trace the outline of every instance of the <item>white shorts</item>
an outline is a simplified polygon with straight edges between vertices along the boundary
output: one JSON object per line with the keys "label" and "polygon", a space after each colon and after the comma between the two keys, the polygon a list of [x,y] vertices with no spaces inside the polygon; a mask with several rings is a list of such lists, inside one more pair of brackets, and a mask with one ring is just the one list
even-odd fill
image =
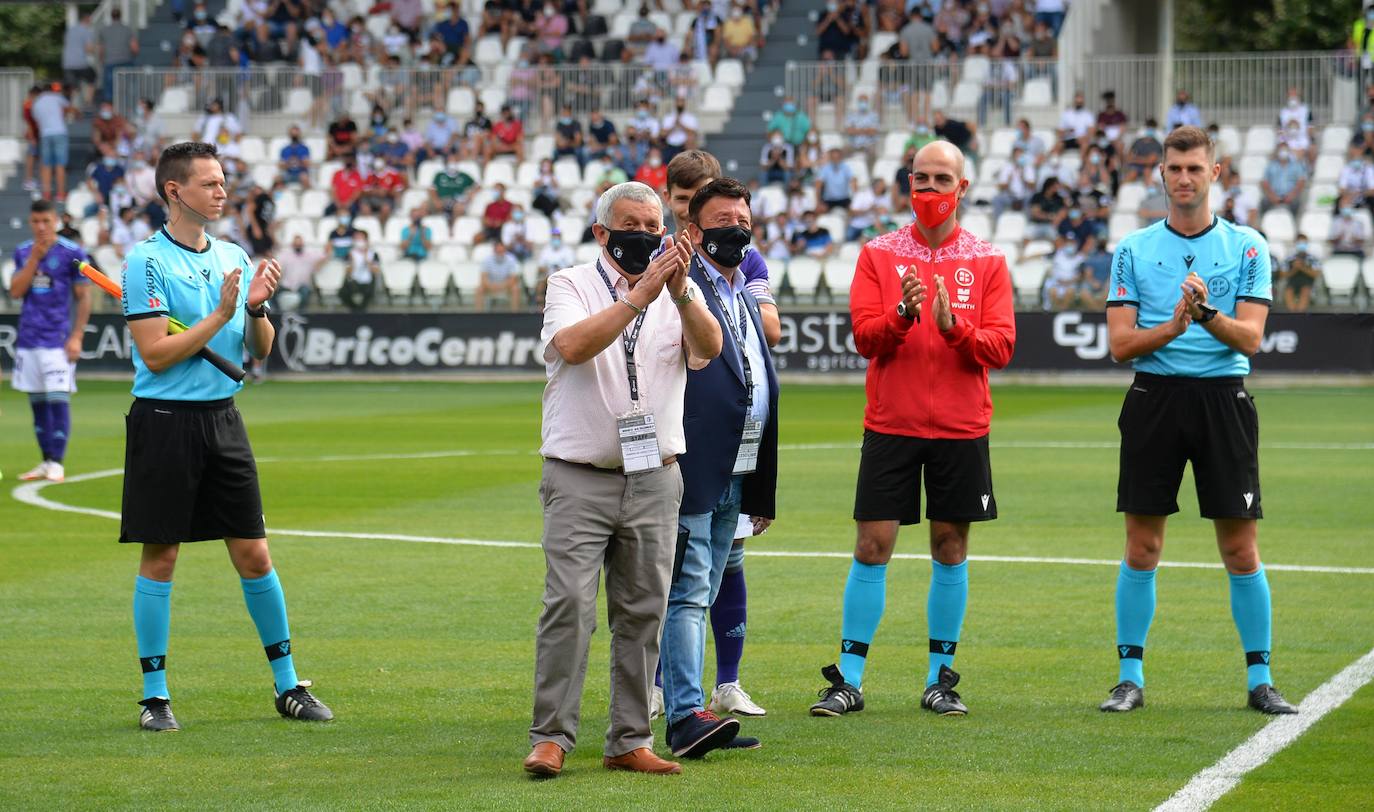
{"label": "white shorts", "polygon": [[65,348],[53,348],[21,348],[15,350],[15,364],[12,381],[15,390],[27,393],[76,392],[75,372],[76,364],[68,360]]}

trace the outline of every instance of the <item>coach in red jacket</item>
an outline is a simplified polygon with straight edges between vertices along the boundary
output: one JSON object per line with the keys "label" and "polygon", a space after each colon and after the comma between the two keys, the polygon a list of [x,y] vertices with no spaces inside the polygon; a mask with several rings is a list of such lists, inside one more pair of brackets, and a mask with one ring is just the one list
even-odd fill
{"label": "coach in red jacket", "polygon": [[810,710],[815,716],[835,716],[863,709],[862,680],[865,659],[884,608],[886,571],[901,526],[920,522],[920,478],[924,468],[933,572],[927,608],[930,654],[922,707],[946,716],[968,713],[955,688],[960,676],[951,669],[967,602],[967,547],[970,523],[997,518],[987,443],[992,407],[986,370],[1004,367],[1012,357],[1015,335],[1011,282],[1004,255],[982,239],[961,229],[957,221],[958,203],[968,188],[962,153],[947,142],[933,142],[919,151],[912,164],[912,202],[916,223],[868,242],[860,253],[850,295],[854,339],[859,352],[868,359],[863,442],[854,513],[858,536],[844,597],[840,662],[822,670],[830,684]]}

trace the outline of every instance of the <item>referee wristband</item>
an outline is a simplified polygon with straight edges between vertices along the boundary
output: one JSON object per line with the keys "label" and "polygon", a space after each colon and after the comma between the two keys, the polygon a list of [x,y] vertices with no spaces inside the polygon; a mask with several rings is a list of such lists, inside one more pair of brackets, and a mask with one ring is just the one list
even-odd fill
{"label": "referee wristband", "polygon": [[629,307],[637,315],[641,315],[644,313],[644,309],[637,306],[626,298],[618,299]]}

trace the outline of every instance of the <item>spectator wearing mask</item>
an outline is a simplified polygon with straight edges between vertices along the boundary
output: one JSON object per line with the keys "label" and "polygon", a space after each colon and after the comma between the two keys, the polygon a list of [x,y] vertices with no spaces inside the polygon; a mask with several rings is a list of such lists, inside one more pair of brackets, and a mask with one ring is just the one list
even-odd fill
{"label": "spectator wearing mask", "polygon": [[133,123],[135,128],[135,138],[134,145],[135,149],[145,150],[154,155],[160,153],[166,134],[165,126],[155,108],[154,102],[147,97],[139,100],[138,112]]}
{"label": "spectator wearing mask", "polygon": [[441,111],[435,113],[425,131],[424,136],[424,146],[422,152],[416,156],[418,161],[434,158],[441,159],[454,154],[458,131],[457,124],[445,113]]}
{"label": "spectator wearing mask", "polygon": [[871,162],[875,156],[881,123],[878,112],[874,110],[867,94],[859,94],[855,109],[847,117],[845,123],[845,133],[851,150],[864,153]]}
{"label": "spectator wearing mask", "polygon": [[1143,176],[1154,171],[1163,157],[1163,147],[1160,133],[1155,118],[1146,119],[1145,127],[1139,136],[1130,145],[1127,152],[1124,182],[1130,182],[1141,180]]}
{"label": "spectator wearing mask", "polygon": [[407,175],[389,166],[383,158],[378,157],[373,159],[372,172],[366,179],[366,191],[363,199],[377,214],[384,222],[391,214],[408,186]]}
{"label": "spectator wearing mask", "polygon": [[1036,169],[1031,156],[1022,150],[1014,146],[1010,161],[999,169],[997,177],[997,192],[992,201],[994,222],[1007,209],[1022,211],[1028,206],[1035,190]]}
{"label": "spectator wearing mask", "polygon": [[517,161],[524,161],[524,135],[522,122],[516,118],[510,105],[503,105],[501,109],[501,118],[493,124],[486,143],[485,160],[489,161],[499,155],[513,155]]}
{"label": "spectator wearing mask", "polygon": [[1342,198],[1339,204],[1337,216],[1332,220],[1329,237],[1332,254],[1345,254],[1363,258],[1370,235],[1365,221],[1357,217],[1353,201],[1348,198]]}
{"label": "spectator wearing mask", "polygon": [[314,290],[314,277],[327,259],[324,253],[313,247],[307,247],[302,236],[296,233],[287,250],[279,253],[276,257],[281,267],[281,276],[275,296],[279,301],[284,293],[293,293],[296,297],[297,303],[294,309],[300,312],[308,302]]}
{"label": "spectator wearing mask", "polygon": [[356,238],[361,232],[352,226],[352,217],[346,214],[339,219],[335,227],[330,233],[327,238],[330,254],[334,259],[347,260],[349,256]]}
{"label": "spectator wearing mask", "polygon": [[98,30],[95,37],[96,49],[103,67],[102,96],[104,100],[113,100],[114,90],[114,73],[116,69],[132,66],[139,51],[139,44],[137,36],[132,29],[123,22],[120,8],[116,7],[111,10],[109,23]]}
{"label": "spectator wearing mask", "polygon": [[849,209],[849,217],[845,238],[848,243],[859,240],[866,230],[874,225],[878,216],[880,206],[886,210],[887,191],[885,182],[880,178],[874,178],[868,186],[860,187],[852,199]]}
{"label": "spectator wearing mask", "polygon": [[383,159],[388,167],[407,174],[415,165],[414,155],[399,133],[394,128],[387,131],[379,144],[373,145],[372,154]]}
{"label": "spectator wearing mask", "polygon": [[356,230],[346,258],[346,274],[339,293],[342,303],[351,311],[355,313],[365,311],[369,306],[376,293],[377,278],[380,274],[380,259],[376,252],[370,249],[368,232]]}
{"label": "spectator wearing mask", "polygon": [[525,210],[518,205],[513,205],[510,219],[502,226],[500,242],[517,261],[522,262],[530,258],[533,253],[533,248],[528,238],[528,233]]}
{"label": "spectator wearing mask", "polygon": [[461,14],[461,0],[453,0],[449,3],[447,13],[443,20],[436,24],[433,30],[441,37],[446,51],[455,57],[458,62],[465,61],[470,44],[470,26]]}
{"label": "spectator wearing mask", "polygon": [[843,161],[843,152],[837,148],[833,148],[828,151],[828,161],[817,168],[815,185],[816,193],[821,205],[818,210],[823,213],[836,208],[848,209],[857,184],[852,168]]}
{"label": "spectator wearing mask", "polygon": [[737,3],[732,6],[728,16],[721,28],[721,44],[727,57],[741,61],[749,68],[757,57],[760,38],[754,18],[741,4]]}
{"label": "spectator wearing mask", "polygon": [[467,206],[477,187],[476,179],[462,170],[457,159],[449,158],[442,171],[436,174],[429,190],[430,210],[437,212],[442,211],[452,221],[466,214]]}
{"label": "spectator wearing mask", "polygon": [[793,165],[793,147],[784,138],[781,132],[773,131],[762,148],[760,156],[760,166],[763,176],[763,182],[767,184],[787,184],[790,178]]}
{"label": "spectator wearing mask", "polygon": [[973,158],[978,148],[977,136],[975,127],[961,120],[948,118],[943,111],[937,110],[934,114],[934,132],[936,136],[950,142],[968,157]]}
{"label": "spectator wearing mask", "polygon": [[661,194],[666,190],[667,174],[667,167],[662,158],[660,151],[656,148],[651,148],[648,153],[646,161],[640,166],[633,179],[648,186]]}
{"label": "spectator wearing mask", "polygon": [[1261,206],[1261,213],[1280,206],[1287,208],[1296,216],[1306,186],[1307,170],[1300,161],[1294,159],[1288,147],[1280,146],[1276,151],[1275,156],[1267,165],[1260,185],[1263,195]]}
{"label": "spectator wearing mask", "polygon": [[561,207],[560,188],[554,169],[553,162],[546,158],[541,161],[538,170],[533,189],[533,195],[532,208],[542,212],[547,218],[553,218]]}
{"label": "spectator wearing mask", "polygon": [[701,0],[698,4],[698,12],[689,29],[682,50],[693,61],[709,61],[713,68],[719,58],[721,19],[714,13],[711,0]]}
{"label": "spectator wearing mask", "polygon": [[275,245],[273,222],[275,211],[275,203],[270,193],[254,183],[246,196],[244,208],[246,227],[246,235],[250,248],[249,254],[254,257],[270,256]]}
{"label": "spectator wearing mask", "polygon": [[[1364,157],[1369,160],[1374,160],[1374,112],[1364,114],[1355,130],[1351,142],[1351,146],[1357,148]],[[1374,40],[1373,35],[1370,40]]]}
{"label": "spectator wearing mask", "polygon": [[593,109],[590,114],[587,132],[588,139],[587,160],[595,160],[601,158],[610,147],[619,143],[619,137],[614,123],[607,119],[599,109]]}
{"label": "spectator wearing mask", "polygon": [[1166,131],[1171,132],[1181,126],[1188,126],[1203,127],[1202,118],[1199,110],[1196,105],[1192,103],[1189,93],[1185,90],[1179,89],[1176,96],[1176,102],[1170,108],[1166,117]]}
{"label": "spectator wearing mask", "polygon": [[1339,195],[1350,200],[1354,206],[1364,205],[1369,202],[1370,191],[1374,189],[1374,162],[1368,161],[1355,147],[1349,151],[1348,160],[1338,176],[1337,186]]}
{"label": "spectator wearing mask", "polygon": [[427,259],[433,249],[432,238],[432,230],[422,223],[424,213],[423,209],[415,208],[410,211],[410,221],[403,229],[401,235],[402,254],[404,258],[420,261]]}
{"label": "spectator wearing mask", "polygon": [[814,29],[817,38],[818,56],[823,56],[824,52],[829,51],[838,59],[847,58],[854,43],[855,32],[851,23],[851,13],[854,5],[848,2],[842,3],[837,0],[828,0],[824,10],[820,16]]}
{"label": "spectator wearing mask", "polygon": [[700,125],[697,117],[687,110],[687,95],[684,89],[676,94],[673,110],[663,117],[660,129],[664,146],[662,150],[664,162],[669,161],[683,151],[696,148]]}
{"label": "spectator wearing mask", "polygon": [[[1278,117],[1278,126],[1281,131],[1285,131],[1295,124],[1306,135],[1309,142],[1314,140],[1313,118],[1309,107],[1305,104],[1297,87],[1289,87],[1286,102],[1279,112]],[[1311,159],[1315,160],[1315,152]]]}
{"label": "spectator wearing mask", "polygon": [[513,204],[505,198],[506,190],[505,184],[497,183],[495,187],[495,198],[486,206],[482,216],[482,231],[474,237],[474,242],[490,241],[494,243],[501,241],[501,234],[503,226],[509,221],[513,212]]}
{"label": "spectator wearing mask", "polygon": [[1309,129],[1295,120],[1290,120],[1278,131],[1276,139],[1277,143],[1288,148],[1296,160],[1300,161],[1309,168],[1313,165],[1317,152],[1317,146],[1311,138]]}
{"label": "spectator wearing mask", "polygon": [[358,170],[356,158],[351,154],[343,159],[343,167],[334,173],[331,182],[333,201],[325,211],[326,215],[346,212],[350,214],[354,213],[367,187],[367,182],[362,173]]}
{"label": "spectator wearing mask", "polygon": [[551,232],[550,240],[541,250],[536,260],[537,268],[537,277],[533,292],[536,305],[542,310],[545,303],[549,276],[561,270],[572,267],[576,261],[573,249],[564,243],[560,229],[554,228]]}
{"label": "spectator wearing mask", "polygon": [[1081,283],[1083,258],[1078,241],[1071,236],[1062,236],[1057,242],[1055,252],[1052,257],[1049,271],[1045,280],[1043,293],[1045,310],[1058,311],[1071,309],[1076,305],[1079,288]]}
{"label": "spectator wearing mask", "polygon": [[1096,123],[1096,117],[1086,106],[1084,94],[1078,91],[1074,97],[1072,106],[1062,112],[1058,132],[1061,149],[1067,150],[1084,150],[1089,142],[1088,137]]}
{"label": "spectator wearing mask", "polygon": [[1095,121],[1095,126],[1113,143],[1120,141],[1126,129],[1128,122],[1128,118],[1125,112],[1119,109],[1116,104],[1116,92],[1108,90],[1102,94],[1103,108],[1097,115]]}
{"label": "spectator wearing mask", "polygon": [[289,143],[281,148],[279,155],[278,167],[281,180],[289,184],[295,184],[307,189],[310,187],[310,176],[312,165],[309,149],[302,139],[300,127],[293,125],[289,130]]}
{"label": "spectator wearing mask", "polygon": [[210,101],[194,128],[191,140],[215,144],[220,156],[235,158],[240,156],[240,144],[243,133],[243,129],[235,114],[225,111],[223,102],[219,97]]}
{"label": "spectator wearing mask", "polygon": [[117,114],[112,103],[106,101],[101,103],[96,118],[92,123],[91,133],[92,143],[101,155],[109,155],[122,156],[127,155],[131,147],[131,140],[135,134],[134,129],[125,118]]}
{"label": "spectator wearing mask", "polygon": [[125,256],[133,245],[149,237],[152,233],[152,229],[145,215],[138,209],[132,206],[121,209],[110,229],[110,242],[116,249],[121,257]]}
{"label": "spectator wearing mask", "polygon": [[63,84],[77,93],[82,107],[87,110],[91,102],[97,76],[90,62],[97,53],[96,35],[91,25],[91,14],[88,10],[79,14],[77,22],[67,27],[64,33],[61,61],[63,72]]}
{"label": "spectator wearing mask", "polygon": [[[1293,254],[1285,261],[1281,278],[1284,285],[1283,298],[1286,309],[1292,312],[1306,312],[1310,307],[1312,292],[1315,285],[1321,278],[1321,267],[1319,259],[1312,254],[1306,235],[1299,233],[1296,237]],[[1364,251],[1360,250],[1357,255],[1362,257]]]}
{"label": "spectator wearing mask", "polygon": [[[118,158],[114,156],[104,156],[91,165],[88,171],[87,185],[99,204],[108,207],[111,212],[118,212],[111,202],[111,194],[114,186],[124,178],[125,170]],[[93,213],[88,209],[87,216]]]}
{"label": "spectator wearing mask", "polygon": [[[355,155],[357,150],[358,125],[351,118],[346,110],[341,110],[335,121],[331,123],[327,130],[326,149],[326,160],[338,160]],[[435,120],[441,118],[444,114],[436,113]]]}
{"label": "spectator wearing mask", "polygon": [[1101,310],[1105,308],[1111,271],[1112,255],[1106,249],[1101,239],[1093,235],[1085,241],[1082,253],[1082,277],[1079,289],[1080,305],[1087,310]]}
{"label": "spectator wearing mask", "polygon": [[780,132],[786,142],[795,148],[799,147],[805,142],[807,135],[812,129],[811,119],[804,112],[800,111],[794,98],[786,95],[779,110],[774,113],[770,120],[767,128],[769,132]]}
{"label": "spectator wearing mask", "polygon": [[480,312],[484,311],[487,297],[493,295],[508,298],[510,312],[518,312],[521,302],[521,281],[519,264],[508,250],[505,244],[498,240],[493,243],[493,252],[480,262],[480,280],[474,296],[474,307]]}
{"label": "spectator wearing mask", "polygon": [[817,225],[817,213],[813,210],[805,213],[802,218],[802,226],[794,232],[792,239],[792,255],[797,256],[804,255],[821,259],[831,256],[837,248],[832,236],[827,229]]}

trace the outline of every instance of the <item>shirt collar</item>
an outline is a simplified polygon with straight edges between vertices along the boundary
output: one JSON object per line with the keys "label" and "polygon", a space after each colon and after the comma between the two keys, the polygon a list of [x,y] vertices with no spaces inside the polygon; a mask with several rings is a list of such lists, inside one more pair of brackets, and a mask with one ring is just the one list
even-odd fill
{"label": "shirt collar", "polygon": [[700,262],[708,278],[718,291],[729,293],[732,298],[744,290],[744,283],[743,274],[737,266],[733,279],[733,284],[727,281],[721,272],[708,260],[699,256]]}

